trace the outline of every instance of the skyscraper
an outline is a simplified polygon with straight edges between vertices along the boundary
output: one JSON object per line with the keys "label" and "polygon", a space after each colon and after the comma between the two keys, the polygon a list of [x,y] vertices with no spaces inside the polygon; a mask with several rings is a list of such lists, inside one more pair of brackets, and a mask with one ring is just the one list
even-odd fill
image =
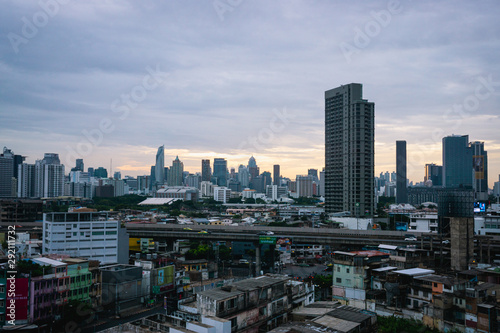
{"label": "skyscraper", "polygon": [[[56,197],[64,195],[64,186],[65,170],[64,165],[60,164],[60,162],[58,154],[50,153],[46,153],[43,160],[37,160],[34,167],[34,175],[33,179],[34,183],[33,187],[34,189],[34,197]],[[29,178],[33,176],[31,173],[30,167],[26,167],[26,173],[22,172],[19,173],[28,178],[28,180],[22,178],[20,181],[26,189],[26,194],[29,195],[29,189],[32,185],[26,182],[29,182]]]}
{"label": "skyscraper", "polygon": [[442,170],[442,166],[438,165],[431,163],[433,164],[426,164],[425,169],[425,173],[424,182],[431,180],[433,186],[441,186],[443,185],[442,176],[443,171]]}
{"label": "skyscraper", "polygon": [[242,189],[244,189],[248,187],[249,185],[250,174],[249,173],[247,167],[243,166],[245,165],[240,165],[238,169],[238,180],[240,184]]}
{"label": "skyscraper", "polygon": [[296,193],[297,191],[299,197],[311,197],[313,194],[313,185],[314,177],[310,175],[297,175],[296,178]]}
{"label": "skyscraper", "polygon": [[221,158],[216,158],[214,159],[213,168],[213,176],[217,178],[217,185],[220,186],[227,186],[227,162],[225,159]]}
{"label": "skyscraper", "polygon": [[211,179],[211,171],[210,160],[208,159],[203,159],[202,162],[202,171],[201,180],[204,181],[210,181]]}
{"label": "skyscraper", "polygon": [[255,158],[252,155],[248,163],[248,170],[250,174],[251,180],[256,177],[259,176],[260,172],[259,168],[257,165]]}
{"label": "skyscraper", "polygon": [[316,169],[308,169],[308,175],[313,177],[313,181],[317,182],[319,181],[318,174],[318,170]]}
{"label": "skyscraper", "polygon": [[354,216],[364,215],[372,216],[374,212],[374,104],[362,98],[362,84],[352,83],[325,92],[325,197],[327,213],[335,212],[348,211]]}
{"label": "skyscraper", "polygon": [[14,173],[14,154],[8,149],[5,146],[2,154],[0,154],[0,197],[11,197],[16,195],[13,193],[12,189]]}
{"label": "skyscraper", "polygon": [[72,171],[84,171],[84,164],[83,159],[76,159],[76,163],[75,167],[70,170]]}
{"label": "skyscraper", "polygon": [[26,198],[35,197],[35,165],[31,164],[27,164],[23,163],[23,164],[19,165],[18,174],[18,191],[17,195],[21,198]]}
{"label": "skyscraper", "polygon": [[443,161],[443,185],[447,188],[472,188],[473,172],[472,150],[469,146],[468,135],[451,135],[453,136],[444,137],[442,141],[443,147],[442,151]]}
{"label": "skyscraper", "polygon": [[473,181],[473,187],[475,194],[475,200],[484,201],[488,201],[488,170],[487,151],[484,150],[484,142],[477,141],[470,143],[471,151],[472,149],[473,167],[474,178]]}
{"label": "skyscraper", "polygon": [[183,174],[184,170],[183,168],[183,164],[179,159],[177,155],[176,158],[172,163],[172,166],[169,171],[168,180],[168,185],[171,186],[182,186],[183,184]]}
{"label": "skyscraper", "polygon": [[407,156],[406,141],[396,141],[396,203],[408,203],[407,184]]}
{"label": "skyscraper", "polygon": [[280,165],[274,165],[273,168],[273,185],[280,185]]}
{"label": "skyscraper", "polygon": [[164,157],[164,147],[163,145],[158,148],[158,150],[156,155],[155,172],[155,180],[158,185],[163,185],[165,181],[165,176],[164,172],[165,168]]}

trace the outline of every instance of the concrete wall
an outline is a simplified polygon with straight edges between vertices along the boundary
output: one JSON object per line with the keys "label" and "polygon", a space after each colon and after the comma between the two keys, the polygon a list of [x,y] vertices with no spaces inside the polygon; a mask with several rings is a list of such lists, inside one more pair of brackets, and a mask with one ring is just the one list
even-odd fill
{"label": "concrete wall", "polygon": [[[473,240],[474,232],[474,218],[461,218],[455,217],[450,219],[451,247],[451,267],[453,270],[460,271],[468,269],[468,264],[467,259],[472,260],[474,257],[474,244]],[[468,240],[466,239],[468,234]]]}
{"label": "concrete wall", "polygon": [[202,323],[215,327],[217,333],[231,333],[231,322],[226,320],[212,317],[208,317],[202,316],[201,319]]}
{"label": "concrete wall", "polygon": [[192,322],[187,322],[186,325],[186,329],[191,330],[198,333],[217,333],[216,328],[214,327],[207,327],[196,324],[198,323]]}

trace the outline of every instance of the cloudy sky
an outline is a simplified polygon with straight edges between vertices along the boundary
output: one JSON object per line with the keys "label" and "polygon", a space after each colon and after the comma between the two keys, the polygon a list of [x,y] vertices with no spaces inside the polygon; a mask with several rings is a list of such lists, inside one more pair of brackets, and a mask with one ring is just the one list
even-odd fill
{"label": "cloudy sky", "polygon": [[500,3],[496,1],[381,1],[359,2],[335,1],[259,1],[237,0],[195,1],[77,1],[65,0],[3,1],[0,14],[0,143],[27,157],[29,163],[43,157],[44,152],[57,152],[67,167],[73,166],[75,157],[83,157],[86,167],[111,166],[124,175],[148,174],[158,146],[165,144],[167,167],[177,154],[190,172],[200,171],[202,158],[225,157],[230,167],[243,163],[253,154],[262,170],[272,171],[272,164],[281,164],[282,175],[294,178],[312,168],[322,169],[324,162],[324,91],[351,82],[363,83],[364,98],[376,103],[376,173],[395,170],[395,140],[408,141],[409,179],[415,181],[423,180],[425,163],[441,163],[441,138],[453,134],[468,134],[471,141],[484,141],[488,152],[490,188],[500,173],[500,65],[498,59],[500,52]]}

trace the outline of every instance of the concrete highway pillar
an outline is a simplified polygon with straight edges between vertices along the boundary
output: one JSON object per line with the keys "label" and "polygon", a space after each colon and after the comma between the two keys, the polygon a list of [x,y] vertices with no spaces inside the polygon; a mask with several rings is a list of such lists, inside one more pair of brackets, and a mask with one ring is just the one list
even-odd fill
{"label": "concrete highway pillar", "polygon": [[255,271],[256,276],[260,276],[261,266],[261,250],[259,242],[256,242],[255,244],[254,242],[255,248],[256,263],[255,267],[256,273]]}

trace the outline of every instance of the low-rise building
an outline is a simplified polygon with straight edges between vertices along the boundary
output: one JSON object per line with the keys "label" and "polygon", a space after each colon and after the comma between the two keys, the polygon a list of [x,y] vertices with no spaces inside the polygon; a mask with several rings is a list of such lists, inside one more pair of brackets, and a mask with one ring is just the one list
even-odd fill
{"label": "low-rise building", "polygon": [[378,251],[372,250],[370,251],[357,251],[349,252],[335,251],[333,254],[333,298],[344,304],[348,304],[361,308],[366,308],[366,292],[372,289],[372,270],[384,266],[388,266],[389,254]]}
{"label": "low-rise building", "polygon": [[263,330],[268,331],[288,321],[288,316],[294,306],[306,305],[314,301],[314,287],[299,288],[296,283],[289,283],[289,277],[277,275],[266,275],[237,282],[230,285],[198,293],[197,298],[197,306],[200,315],[206,317],[216,317],[231,321],[231,332],[258,332]]}

